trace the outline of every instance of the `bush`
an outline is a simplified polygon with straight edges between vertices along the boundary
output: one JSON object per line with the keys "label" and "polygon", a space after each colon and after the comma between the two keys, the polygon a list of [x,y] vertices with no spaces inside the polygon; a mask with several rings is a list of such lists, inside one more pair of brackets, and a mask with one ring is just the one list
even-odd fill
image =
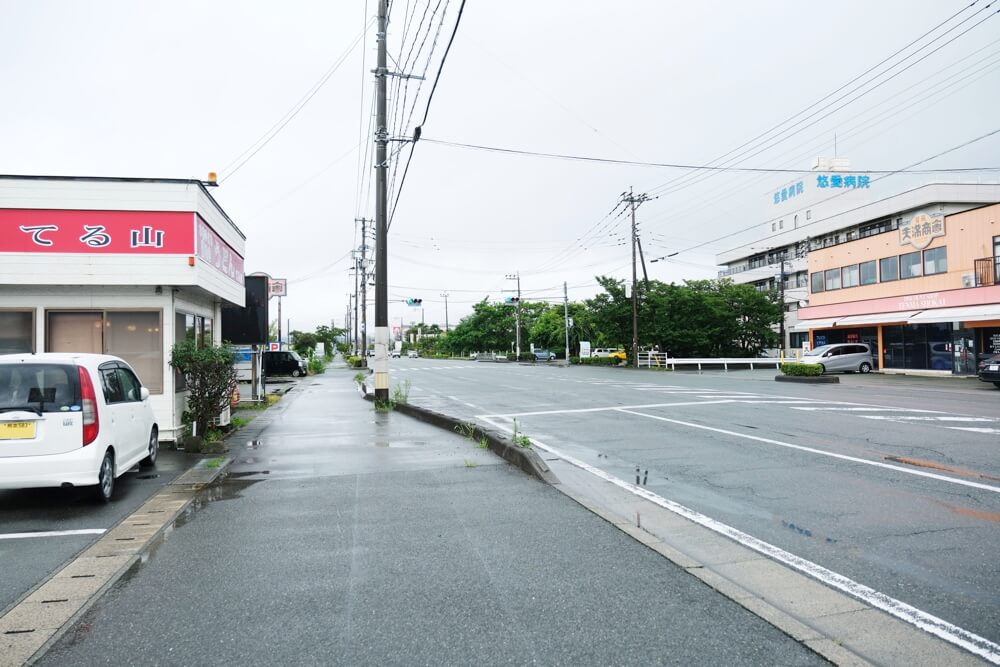
{"label": "bush", "polygon": [[584,358],[579,358],[579,363],[586,365],[605,365],[612,366],[620,364],[622,360],[610,357],[586,357]]}
{"label": "bush", "polygon": [[170,365],[184,376],[188,393],[187,404],[191,419],[197,426],[197,435],[206,437],[211,423],[230,403],[231,397],[236,385],[235,355],[228,345],[217,346],[211,345],[198,346],[194,340],[185,340],[174,345],[171,351]]}
{"label": "bush", "polygon": [[783,374],[791,376],[800,376],[804,377],[819,376],[823,374],[823,370],[822,366],[818,364],[796,363],[785,363],[780,367]]}
{"label": "bush", "polygon": [[522,352],[518,358],[519,361],[526,362],[531,362],[535,361],[535,355],[531,352]]}
{"label": "bush", "polygon": [[581,358],[577,356],[573,356],[569,357],[569,363],[572,364],[580,364],[581,362]]}
{"label": "bush", "polygon": [[324,373],[326,365],[324,360],[318,357],[311,357],[308,362],[308,369],[310,374],[315,374]]}
{"label": "bush", "polygon": [[351,368],[360,368],[364,367],[364,358],[359,356],[347,356],[347,362]]}

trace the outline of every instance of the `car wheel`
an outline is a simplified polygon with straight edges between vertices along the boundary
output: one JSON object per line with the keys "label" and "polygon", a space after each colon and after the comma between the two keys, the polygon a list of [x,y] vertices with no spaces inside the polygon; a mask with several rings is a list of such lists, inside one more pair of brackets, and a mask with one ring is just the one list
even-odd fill
{"label": "car wheel", "polygon": [[1000,382],[994,382],[994,384],[999,390],[1000,388]]}
{"label": "car wheel", "polygon": [[140,462],[140,465],[144,467],[151,467],[155,466],[158,455],[158,432],[156,427],[154,426],[151,431],[148,446],[148,456]]}
{"label": "car wheel", "polygon": [[291,376],[296,378],[300,376],[302,374],[301,373],[299,369],[295,369],[291,372]]}
{"label": "car wheel", "polygon": [[104,455],[99,472],[98,483],[95,488],[96,493],[96,497],[99,501],[107,503],[111,500],[113,494],[115,481],[114,474],[114,457],[112,452],[109,448]]}
{"label": "car wheel", "polygon": [[866,374],[871,372],[872,368],[871,364],[867,362],[862,362],[859,368],[859,373]]}

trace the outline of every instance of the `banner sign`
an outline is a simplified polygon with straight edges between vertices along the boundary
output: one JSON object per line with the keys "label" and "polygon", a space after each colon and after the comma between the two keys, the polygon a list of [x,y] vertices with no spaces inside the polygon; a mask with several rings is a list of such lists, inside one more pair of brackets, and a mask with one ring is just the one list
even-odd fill
{"label": "banner sign", "polygon": [[0,252],[43,253],[132,254],[194,254],[194,214],[190,212],[57,210],[39,209],[0,209]]}
{"label": "banner sign", "polygon": [[210,265],[218,269],[228,277],[240,285],[244,285],[244,261],[199,215],[198,220],[198,256],[205,260]]}

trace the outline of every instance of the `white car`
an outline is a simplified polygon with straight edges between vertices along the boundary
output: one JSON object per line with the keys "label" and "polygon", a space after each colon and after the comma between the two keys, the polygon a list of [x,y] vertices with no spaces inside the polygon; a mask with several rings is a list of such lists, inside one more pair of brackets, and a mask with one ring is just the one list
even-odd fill
{"label": "white car", "polygon": [[77,353],[0,354],[0,489],[82,486],[93,487],[97,498],[105,502],[112,498],[116,479],[139,463],[154,466],[158,452],[158,429],[149,400],[149,392],[126,362],[115,356]]}
{"label": "white car", "polygon": [[394,349],[390,351],[390,357],[393,358],[400,358],[400,352],[398,349]]}
{"label": "white car", "polygon": [[409,358],[418,358],[419,356],[418,352],[414,350],[409,350],[407,356]]}

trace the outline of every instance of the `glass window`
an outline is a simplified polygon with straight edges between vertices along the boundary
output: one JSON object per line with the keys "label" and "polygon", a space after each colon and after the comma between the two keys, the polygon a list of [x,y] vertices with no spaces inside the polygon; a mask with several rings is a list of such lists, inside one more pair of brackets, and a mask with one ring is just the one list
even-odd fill
{"label": "glass window", "polygon": [[100,354],[104,352],[103,342],[104,334],[103,313],[99,311],[77,312],[60,312],[47,312],[46,341],[46,352],[79,352]]}
{"label": "glass window", "polygon": [[900,278],[905,279],[907,278],[918,277],[922,275],[921,268],[921,254],[918,250],[917,252],[907,253],[899,256],[899,268]]}
{"label": "glass window", "polygon": [[112,366],[110,367],[103,367],[100,369],[101,383],[106,402],[110,404],[115,403],[120,403],[124,401],[124,393],[116,367]]}
{"label": "glass window", "polygon": [[898,280],[899,276],[898,263],[898,258],[894,256],[881,259],[880,262],[880,280],[883,282],[893,281]]}
{"label": "glass window", "polygon": [[163,393],[163,363],[162,340],[160,325],[160,313],[156,311],[111,311],[106,314],[106,327],[105,352],[122,358],[135,370],[144,385],[153,393]]}
{"label": "glass window", "polygon": [[843,267],[841,271],[842,277],[842,287],[846,288],[851,287],[858,286],[859,282],[859,266],[856,264]]}
{"label": "glass window", "polygon": [[928,249],[923,252],[924,268],[924,275],[930,275],[943,273],[947,272],[947,247],[940,247],[938,248]]}
{"label": "glass window", "polygon": [[123,368],[118,368],[117,373],[125,402],[137,402],[141,401],[141,383],[135,375],[127,369]]}
{"label": "glass window", "polygon": [[816,272],[811,274],[811,292],[816,293],[823,292],[825,287],[824,276],[823,272]]}
{"label": "glass window", "polygon": [[859,264],[860,278],[860,284],[863,285],[875,284],[877,281],[877,274],[876,261],[873,260]]}
{"label": "glass window", "polygon": [[196,316],[187,314],[185,316],[185,340],[196,340]]}
{"label": "glass window", "polygon": [[840,289],[841,285],[841,270],[838,268],[825,271],[825,286],[826,290]]}
{"label": "glass window", "polygon": [[0,311],[0,354],[21,353],[29,353],[34,351],[33,342],[33,313],[29,311]]}
{"label": "glass window", "polygon": [[210,346],[214,344],[213,333],[213,319],[207,317],[203,319],[203,338],[202,345]]}
{"label": "glass window", "polygon": [[[187,317],[194,317],[182,313],[175,313],[175,320],[174,343],[180,343],[187,339]],[[174,388],[175,392],[180,392],[186,390],[186,382],[185,378],[177,369],[173,369],[174,379]]]}
{"label": "glass window", "polygon": [[806,213],[806,220],[811,220],[811,210],[807,210]]}

